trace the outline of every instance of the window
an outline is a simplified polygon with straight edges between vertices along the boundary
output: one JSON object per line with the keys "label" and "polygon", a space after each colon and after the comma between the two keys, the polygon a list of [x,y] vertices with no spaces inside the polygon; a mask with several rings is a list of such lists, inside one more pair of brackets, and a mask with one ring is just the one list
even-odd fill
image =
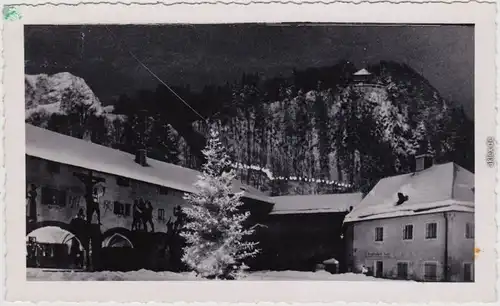
{"label": "window", "polygon": [[403,239],[406,240],[412,240],[413,238],[413,225],[409,224],[411,225],[405,225],[403,231]]}
{"label": "window", "polygon": [[80,202],[80,196],[76,195],[70,195],[69,197],[69,201],[68,201],[70,205],[71,208],[78,207]]}
{"label": "window", "polygon": [[427,281],[436,281],[437,279],[437,263],[433,263],[427,262],[428,263],[424,263],[424,280]]}
{"label": "window", "polygon": [[432,239],[437,238],[437,223],[430,223],[426,224],[426,239]]}
{"label": "window", "polygon": [[465,236],[468,239],[470,239],[474,238],[474,225],[470,223],[466,223]]}
{"label": "window", "polygon": [[165,220],[165,213],[164,209],[158,209],[158,219],[161,220]]}
{"label": "window", "polygon": [[375,241],[383,241],[383,227],[376,227],[375,230]]}
{"label": "window", "polygon": [[131,204],[125,204],[125,210],[124,215],[126,216],[130,216],[131,212]]}
{"label": "window", "polygon": [[46,187],[42,187],[42,204],[46,205],[65,206],[66,204],[66,195],[65,191],[54,189],[56,188]]}
{"label": "window", "polygon": [[125,213],[125,205],[117,201],[115,201],[113,210],[116,215],[124,215]]}
{"label": "window", "polygon": [[170,190],[169,192],[173,195],[177,197],[182,197],[184,196],[184,192],[183,192],[179,190]]}
{"label": "window", "polygon": [[400,262],[398,263],[397,264],[397,277],[400,279],[408,279],[408,263],[406,262]]}
{"label": "window", "polygon": [[130,179],[123,177],[117,176],[119,177],[116,177],[117,186],[118,185],[124,187],[129,187],[130,185]]}
{"label": "window", "polygon": [[158,189],[159,194],[164,195],[168,195],[169,193],[169,188],[163,186],[159,186]]}
{"label": "window", "polygon": [[474,275],[473,271],[473,267],[472,263],[464,263],[463,267],[464,269],[464,281],[469,282],[473,281],[473,275]]}
{"label": "window", "polygon": [[103,203],[103,207],[105,212],[107,211],[111,211],[111,201],[109,200],[104,200]]}
{"label": "window", "polygon": [[60,171],[60,164],[55,162],[49,161],[47,161],[47,170],[51,173],[59,173]]}

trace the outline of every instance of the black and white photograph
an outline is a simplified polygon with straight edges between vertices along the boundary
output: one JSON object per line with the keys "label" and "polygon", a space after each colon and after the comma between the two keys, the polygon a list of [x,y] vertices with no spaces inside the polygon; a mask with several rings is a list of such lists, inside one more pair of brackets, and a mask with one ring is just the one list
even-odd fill
{"label": "black and white photograph", "polygon": [[412,24],[245,23],[241,24],[69,25],[24,25],[24,78],[26,153],[26,279],[38,281],[303,280],[414,282],[474,282],[475,278],[474,79],[474,25]]}

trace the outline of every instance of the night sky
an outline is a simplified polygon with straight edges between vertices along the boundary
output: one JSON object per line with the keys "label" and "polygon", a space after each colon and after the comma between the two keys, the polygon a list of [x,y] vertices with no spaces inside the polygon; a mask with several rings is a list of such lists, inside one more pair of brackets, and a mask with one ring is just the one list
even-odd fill
{"label": "night sky", "polygon": [[464,106],[469,115],[473,118],[474,84],[474,28],[470,26],[381,26],[359,25],[355,26],[323,25],[193,25],[109,26],[121,44],[102,26],[25,26],[25,56],[26,74],[46,73],[50,74],[66,71],[83,78],[105,105],[121,94],[134,94],[135,90],[155,88],[159,83],[127,53],[127,47],[169,85],[190,85],[194,91],[207,84],[223,84],[240,78],[243,72],[259,72],[264,78],[290,74],[293,68],[300,69],[311,67],[335,65],[339,60],[349,60],[360,68],[369,63],[387,60],[406,63],[425,77],[439,90],[443,97],[454,100]]}

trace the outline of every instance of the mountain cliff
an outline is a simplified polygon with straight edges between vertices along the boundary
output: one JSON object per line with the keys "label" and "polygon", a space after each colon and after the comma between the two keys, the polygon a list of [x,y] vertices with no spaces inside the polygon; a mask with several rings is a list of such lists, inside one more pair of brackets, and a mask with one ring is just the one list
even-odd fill
{"label": "mountain cliff", "polygon": [[[138,133],[138,125],[137,116],[128,116],[124,114],[116,114],[114,105],[103,106],[99,100],[84,80],[67,72],[50,75],[42,74],[25,76],[25,122],[71,136],[134,153],[138,146],[142,144],[144,140]],[[150,150],[156,159],[178,163],[182,162],[185,143],[182,137],[169,124],[163,124],[161,134],[155,141],[155,145],[162,148]]]}
{"label": "mountain cliff", "polygon": [[[236,160],[245,164],[252,164],[271,169],[275,176],[310,178],[317,180],[335,180],[353,185],[354,189],[369,190],[380,178],[414,170],[414,155],[429,151],[434,154],[437,162],[455,161],[469,168],[473,168],[473,124],[469,122],[460,108],[455,107],[451,101],[445,101],[431,84],[408,66],[390,62],[382,62],[367,68],[370,73],[360,78],[352,75],[353,69],[347,64],[334,67],[332,73],[339,76],[332,84],[332,77],[317,72],[308,78],[297,73],[288,80],[281,81],[273,97],[257,79],[246,80],[233,88],[231,103],[232,107],[223,114],[218,114],[212,124],[219,128],[232,155]],[[319,183],[300,180],[296,182],[273,182],[270,186],[274,194],[337,192],[347,190]],[[242,178],[249,183],[261,187],[269,184],[265,179],[246,170],[241,173]],[[206,125],[195,123],[197,129],[206,134]]]}
{"label": "mountain cliff", "polygon": [[[446,101],[426,79],[406,65],[392,62],[382,62],[365,68],[367,73],[355,74],[358,69],[351,63],[343,61],[333,66],[294,71],[292,76],[266,79],[256,75],[245,75],[237,82],[220,86],[207,86],[200,92],[192,92],[188,86],[175,88],[176,92],[204,117],[208,119],[208,125],[178,100],[171,92],[160,86],[155,91],[139,91],[135,97],[121,96],[109,106],[103,107],[83,79],[67,74],[26,76],[26,120],[34,124],[133,153],[138,146],[146,146],[151,157],[196,169],[201,163],[199,154],[210,126],[219,128],[222,140],[236,163],[267,169],[259,172],[245,167],[239,171],[240,180],[275,195],[344,192],[355,190],[367,191],[382,177],[413,170],[415,154],[431,151],[438,162],[453,161],[473,171],[474,157],[474,125],[452,101]],[[268,179],[271,172],[275,179]]]}

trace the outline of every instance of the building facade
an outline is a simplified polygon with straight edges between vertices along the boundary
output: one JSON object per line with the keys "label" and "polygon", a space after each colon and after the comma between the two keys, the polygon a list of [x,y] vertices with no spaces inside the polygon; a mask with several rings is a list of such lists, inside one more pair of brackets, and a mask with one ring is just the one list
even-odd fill
{"label": "building facade", "polygon": [[473,281],[474,213],[448,211],[447,212],[415,215],[411,216],[372,220],[356,223],[353,227],[352,243],[354,263],[355,267],[364,266],[371,270],[374,276],[387,278],[404,279],[423,281]]}
{"label": "building facade", "polygon": [[[185,205],[184,194],[194,191],[193,183],[197,180],[198,172],[193,170],[149,159],[133,157],[133,155],[35,127],[26,124],[26,236],[33,239],[37,229],[50,226],[56,228],[60,228],[73,234],[96,269],[119,269],[123,270],[145,268],[156,270],[173,270],[180,269],[181,241],[178,234],[183,218],[181,207]],[[244,209],[251,211],[251,222],[256,222],[270,211],[273,205],[271,199],[253,188],[234,182],[235,192],[243,192]],[[53,250],[43,250],[44,257],[53,254]],[[58,248],[65,243],[60,242]],[[62,260],[53,262],[68,262]]]}
{"label": "building facade", "polygon": [[[148,224],[149,230],[162,232],[167,230],[167,220],[175,221],[174,209],[184,203],[183,197],[184,192],[166,187],[154,185],[111,174],[94,171],[94,176],[102,179],[105,190],[103,195],[99,197],[99,212],[102,225],[101,229],[104,233],[113,228],[118,227],[132,230],[133,218],[132,208],[135,201],[140,199],[151,202],[153,207],[152,216],[152,225]],[[35,215],[28,215],[36,222],[47,222],[53,220],[69,223],[78,213],[80,209],[86,212],[85,187],[79,178],[73,174],[78,173],[86,174],[86,169],[29,156],[26,156],[26,183],[29,189],[32,184],[36,186],[35,207],[28,207],[27,211],[35,211]],[[98,214],[96,211],[92,217],[92,223],[97,223]]]}
{"label": "building facade", "polygon": [[413,173],[382,179],[345,219],[347,246],[346,250],[350,271],[365,271],[377,277],[414,280],[419,281],[444,281],[455,282],[474,281],[474,174],[453,163],[435,165],[428,159],[422,156],[422,159],[417,158],[417,171]]}

